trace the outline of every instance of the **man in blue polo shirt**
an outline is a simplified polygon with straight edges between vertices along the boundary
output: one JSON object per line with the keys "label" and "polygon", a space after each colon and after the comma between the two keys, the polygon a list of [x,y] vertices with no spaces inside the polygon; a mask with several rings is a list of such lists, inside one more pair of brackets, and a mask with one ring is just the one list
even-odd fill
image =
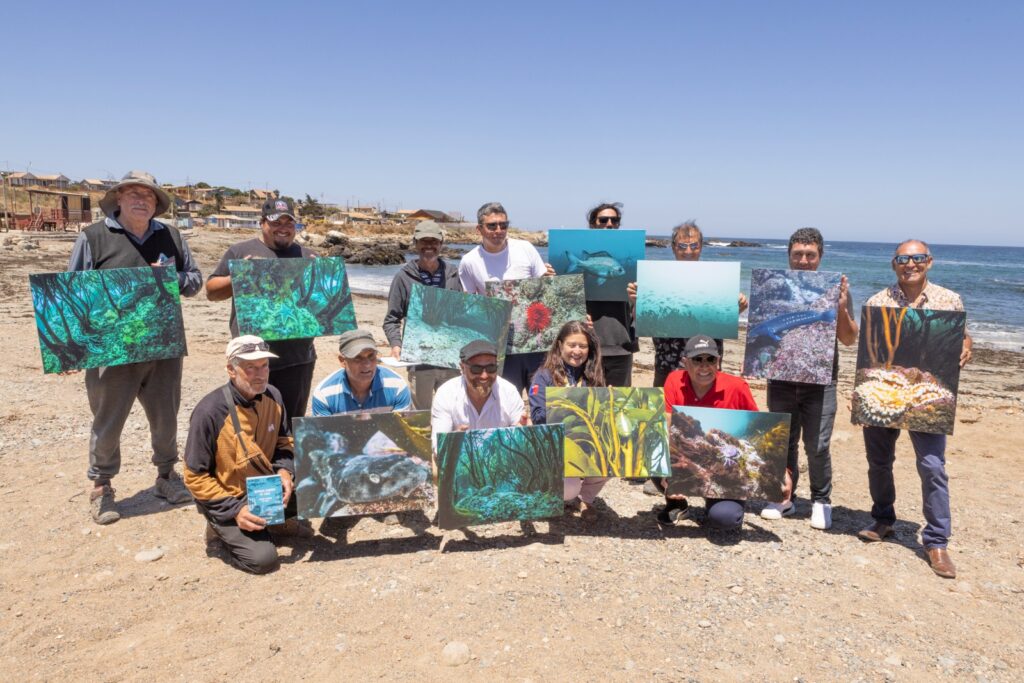
{"label": "man in blue polo shirt", "polygon": [[407,382],[392,370],[378,366],[378,355],[375,342],[370,332],[357,329],[342,334],[339,339],[339,358],[342,368],[321,381],[313,393],[312,410],[314,416],[325,416],[374,409],[384,408],[399,411],[412,409],[411,394]]}

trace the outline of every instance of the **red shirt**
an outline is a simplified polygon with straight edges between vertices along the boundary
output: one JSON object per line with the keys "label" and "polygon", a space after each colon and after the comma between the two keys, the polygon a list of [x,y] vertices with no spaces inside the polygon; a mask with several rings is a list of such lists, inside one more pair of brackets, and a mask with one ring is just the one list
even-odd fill
{"label": "red shirt", "polygon": [[742,378],[721,372],[717,373],[715,383],[702,398],[698,398],[694,391],[688,373],[684,368],[669,373],[664,386],[666,411],[672,413],[672,405],[732,409],[754,411],[758,410],[747,382]]}

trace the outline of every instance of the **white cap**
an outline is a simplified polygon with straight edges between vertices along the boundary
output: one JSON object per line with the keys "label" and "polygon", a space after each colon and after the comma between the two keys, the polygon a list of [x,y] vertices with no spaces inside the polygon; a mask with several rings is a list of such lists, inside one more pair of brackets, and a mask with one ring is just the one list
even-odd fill
{"label": "white cap", "polygon": [[227,345],[226,354],[227,359],[256,360],[266,358],[278,358],[277,355],[269,351],[269,345],[261,338],[254,335],[242,335],[231,340]]}

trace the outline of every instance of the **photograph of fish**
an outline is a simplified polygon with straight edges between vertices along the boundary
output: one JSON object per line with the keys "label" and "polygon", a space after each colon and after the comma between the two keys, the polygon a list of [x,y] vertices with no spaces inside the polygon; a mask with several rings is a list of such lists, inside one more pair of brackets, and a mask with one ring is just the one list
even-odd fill
{"label": "photograph of fish", "polygon": [[584,294],[584,279],[582,275],[565,275],[498,282],[494,281],[486,283],[486,295],[510,301],[512,305],[509,353],[517,354],[548,350],[564,323],[575,320],[585,320],[587,315]]}
{"label": "photograph of fish", "polygon": [[641,230],[613,230],[558,229],[549,231],[548,261],[558,274],[580,274],[584,276],[586,301],[627,301],[626,285],[636,280],[638,262],[645,258],[645,232]]}
{"label": "photograph of fish", "polygon": [[430,411],[413,411],[402,413],[359,413],[320,417],[294,418],[293,425],[295,442],[296,494],[299,516],[305,519],[376,514],[429,509],[436,503],[436,492],[431,474]]}
{"label": "photograph of fish", "polygon": [[960,368],[959,362],[965,330],[966,314],[962,312],[907,308],[864,307],[862,311],[856,371],[852,403],[852,423],[861,425],[885,427],[948,435],[953,433]]}
{"label": "photograph of fish", "polygon": [[340,256],[297,259],[253,259],[233,260],[229,262],[235,309],[240,334],[255,334],[269,341],[337,335],[356,328],[355,312],[346,273],[344,260]]}
{"label": "photograph of fish", "polygon": [[563,432],[561,425],[538,425],[526,427],[513,427],[442,433],[438,434],[438,511],[437,524],[442,529],[457,529],[473,525],[554,517],[563,514],[562,486]]}
{"label": "photograph of fish", "polygon": [[400,360],[404,362],[423,363],[456,369],[460,368],[459,351],[465,344],[478,339],[485,339],[495,343],[499,353],[498,364],[503,364],[513,304],[503,299],[439,288],[413,284],[404,328]]}
{"label": "photograph of fish", "polygon": [[744,376],[811,384],[827,385],[831,383],[833,364],[835,358],[836,316],[842,275],[838,273],[776,269],[753,269],[751,275],[751,290],[743,371]]}
{"label": "photograph of fish", "polygon": [[174,267],[141,267],[118,269],[32,274],[29,279],[44,373],[52,373],[181,357],[187,354],[177,275]]}
{"label": "photograph of fish", "polygon": [[740,262],[643,261],[638,265],[636,315],[635,321],[637,336],[680,338],[703,334],[716,338],[734,339],[738,337],[740,277]]}
{"label": "photograph of fish", "polygon": [[790,417],[789,413],[780,413],[674,406],[669,428],[672,473],[668,486],[669,494],[745,500],[754,498],[775,502],[782,502],[788,447]]}
{"label": "photograph of fish", "polygon": [[670,470],[664,392],[659,388],[579,387],[547,387],[546,394],[548,423],[562,423],[565,433],[565,452],[564,475],[568,477],[627,477],[668,476]]}

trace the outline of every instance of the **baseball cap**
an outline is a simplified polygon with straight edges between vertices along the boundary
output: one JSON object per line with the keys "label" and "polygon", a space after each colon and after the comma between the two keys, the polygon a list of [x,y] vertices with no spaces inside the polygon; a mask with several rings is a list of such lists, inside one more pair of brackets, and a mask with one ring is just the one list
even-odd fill
{"label": "baseball cap", "polygon": [[702,355],[709,355],[719,359],[720,356],[717,345],[714,339],[706,335],[697,335],[688,339],[684,349],[684,356],[687,358],[693,358]]}
{"label": "baseball cap", "polygon": [[264,203],[262,207],[262,217],[270,221],[275,221],[284,216],[292,217],[293,221],[298,221],[296,214],[294,204],[290,199],[284,198],[269,198]]}
{"label": "baseball cap", "polygon": [[228,344],[226,350],[226,356],[228,360],[236,359],[247,360],[256,360],[264,358],[276,358],[280,357],[269,351],[269,345],[261,338],[254,335],[242,335],[231,340]]}
{"label": "baseball cap", "polygon": [[439,224],[432,220],[423,220],[417,224],[414,230],[413,239],[416,240],[423,238],[432,238],[444,241],[444,230]]}
{"label": "baseball cap", "polygon": [[376,344],[371,333],[364,330],[357,329],[344,332],[339,338],[339,353],[346,358],[354,358],[367,349],[371,349],[376,350]]}
{"label": "baseball cap", "polygon": [[495,344],[489,341],[483,339],[479,339],[470,342],[460,349],[460,360],[464,362],[475,356],[485,354],[497,356],[497,350]]}

